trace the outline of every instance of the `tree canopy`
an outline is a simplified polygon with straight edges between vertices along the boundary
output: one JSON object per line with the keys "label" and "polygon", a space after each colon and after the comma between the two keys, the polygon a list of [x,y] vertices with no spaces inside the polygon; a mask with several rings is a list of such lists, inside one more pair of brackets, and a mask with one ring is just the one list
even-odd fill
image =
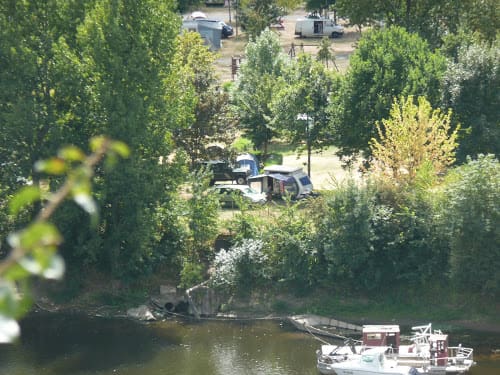
{"label": "tree canopy", "polygon": [[395,99],[391,110],[389,119],[383,119],[381,123],[377,123],[378,139],[372,139],[371,144],[372,154],[375,161],[374,166],[380,174],[387,176],[394,182],[402,185],[414,182],[420,169],[430,165],[434,174],[442,174],[455,160],[455,153],[457,133],[458,129],[452,132],[450,130],[450,121],[451,113],[443,114],[439,109],[433,110],[425,98],[419,96],[418,103],[414,103],[414,97]]}
{"label": "tree canopy", "polygon": [[267,153],[267,146],[277,132],[272,123],[272,116],[271,103],[275,94],[282,84],[282,78],[286,57],[282,51],[278,36],[274,32],[267,29],[254,41],[248,42],[245,52],[246,58],[241,65],[239,74],[233,94],[234,108],[240,121],[240,125],[244,130],[245,134],[257,148]]}
{"label": "tree canopy", "polygon": [[330,108],[336,144],[340,149],[339,154],[344,156],[351,155],[361,152],[366,156],[370,156],[369,139],[377,137],[375,123],[388,117],[394,98],[403,95],[425,96],[432,106],[437,107],[439,103],[440,91],[440,81],[446,66],[445,59],[438,53],[433,53],[426,42],[414,34],[409,33],[400,27],[390,27],[385,29],[377,30],[367,33],[360,39],[358,47],[351,57],[349,68],[345,76],[340,92],[332,97]]}
{"label": "tree canopy", "polygon": [[313,149],[320,150],[328,144],[329,136],[329,118],[327,112],[331,91],[335,81],[330,71],[326,69],[324,65],[314,60],[310,54],[300,54],[297,59],[292,61],[284,71],[284,84],[281,90],[277,91],[272,104],[273,122],[280,133],[301,151],[305,148],[308,159],[308,175],[311,173],[310,157]]}
{"label": "tree canopy", "polygon": [[460,46],[456,61],[450,61],[443,80],[443,105],[453,109],[455,123],[460,123],[463,129],[460,135],[460,145],[458,149],[458,157],[461,162],[465,161],[468,155],[474,157],[480,154],[489,154],[500,155],[500,93],[498,89],[500,85],[500,71],[498,61],[500,61],[500,43],[498,40],[490,45],[484,42]]}

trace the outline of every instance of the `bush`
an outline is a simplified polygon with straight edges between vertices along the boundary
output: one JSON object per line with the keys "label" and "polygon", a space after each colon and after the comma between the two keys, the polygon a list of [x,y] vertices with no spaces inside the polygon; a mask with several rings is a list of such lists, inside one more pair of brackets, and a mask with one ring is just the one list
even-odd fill
{"label": "bush", "polygon": [[449,239],[451,248],[450,260],[452,280],[459,286],[471,292],[477,292],[487,295],[500,296],[500,290],[500,245],[500,165],[493,155],[486,156],[480,155],[477,160],[469,160],[467,164],[457,168],[453,177],[453,181],[447,186],[446,197],[441,214],[445,223],[444,228]]}
{"label": "bush", "polygon": [[243,294],[249,294],[252,289],[257,285],[261,285],[270,278],[270,272],[267,255],[263,251],[263,242],[259,240],[247,239],[227,250],[222,249],[216,256],[214,263],[214,271],[212,277],[212,282],[215,287],[229,287],[231,291]]}

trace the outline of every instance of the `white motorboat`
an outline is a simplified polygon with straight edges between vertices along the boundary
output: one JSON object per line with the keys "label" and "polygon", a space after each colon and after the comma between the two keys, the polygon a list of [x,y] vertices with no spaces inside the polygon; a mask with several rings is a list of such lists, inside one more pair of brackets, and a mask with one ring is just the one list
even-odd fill
{"label": "white motorboat", "polygon": [[347,340],[343,345],[322,345],[321,350],[317,350],[317,367],[321,374],[327,375],[335,374],[330,365],[349,360],[358,360],[368,349],[382,347],[386,348],[386,357],[393,361],[399,366],[405,366],[417,369],[419,373],[440,374],[465,373],[475,364],[473,357],[473,349],[460,346],[452,347],[448,346],[448,335],[444,334],[439,330],[432,331],[432,324],[413,327],[413,334],[408,340],[409,344],[401,344],[400,330],[398,325],[369,325],[363,326],[362,341]]}
{"label": "white motorboat", "polygon": [[402,365],[398,364],[396,360],[386,356],[386,351],[391,349],[387,347],[377,347],[375,348],[367,349],[361,354],[355,356],[343,361],[337,362],[333,362],[322,369],[318,368],[322,374],[350,375],[418,375],[420,371],[410,366]]}

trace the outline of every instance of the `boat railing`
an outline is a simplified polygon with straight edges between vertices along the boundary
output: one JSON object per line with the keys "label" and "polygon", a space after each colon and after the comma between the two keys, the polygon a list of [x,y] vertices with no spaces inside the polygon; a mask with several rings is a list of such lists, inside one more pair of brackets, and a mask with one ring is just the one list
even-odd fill
{"label": "boat railing", "polygon": [[466,359],[468,360],[472,360],[473,358],[473,349],[459,345],[459,346],[452,347],[448,347],[448,359],[454,361],[454,362],[458,362],[462,361]]}

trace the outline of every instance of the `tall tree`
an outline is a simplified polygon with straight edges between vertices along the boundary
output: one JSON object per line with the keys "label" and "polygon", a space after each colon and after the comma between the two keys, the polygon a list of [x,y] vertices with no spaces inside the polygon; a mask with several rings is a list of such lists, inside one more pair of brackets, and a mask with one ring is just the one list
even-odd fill
{"label": "tall tree", "polygon": [[276,133],[276,129],[272,126],[272,111],[270,105],[274,95],[279,89],[282,83],[283,67],[287,57],[282,51],[278,36],[272,31],[266,30],[253,42],[248,43],[245,52],[246,59],[242,62],[238,78],[233,95],[234,108],[239,119],[240,124],[248,138],[252,140],[255,146],[267,155],[267,146]]}
{"label": "tall tree", "polygon": [[329,118],[327,112],[330,94],[334,83],[334,79],[330,71],[325,68],[322,64],[316,61],[308,54],[300,54],[287,68],[284,73],[285,84],[281,90],[277,92],[272,104],[272,108],[274,116],[273,121],[286,137],[301,151],[305,148],[308,162],[308,175],[311,176],[311,154],[313,149],[321,149],[329,142],[328,131]]}
{"label": "tall tree", "polygon": [[350,60],[350,64],[339,94],[332,96],[331,105],[333,132],[335,136],[340,155],[345,156],[351,155],[361,152],[366,156],[370,156],[369,139],[377,137],[375,123],[383,118],[387,118],[394,98],[403,95],[425,96],[434,108],[439,103],[440,89],[440,81],[446,67],[444,58],[440,55],[431,51],[427,43],[414,34],[410,34],[400,27],[391,27],[386,29],[368,32],[362,37],[356,50]]}
{"label": "tall tree", "polygon": [[500,85],[500,71],[498,61],[500,61],[500,42],[498,38],[491,46],[486,43],[478,43],[468,46],[464,45],[458,50],[457,62],[450,61],[443,82],[443,105],[453,109],[455,123],[460,123],[465,131],[461,133],[460,145],[458,149],[458,157],[461,162],[465,161],[467,156],[475,157],[479,154],[493,153],[498,157],[500,153],[500,93],[498,89]]}
{"label": "tall tree", "polygon": [[[40,177],[33,169],[35,161],[54,154],[61,143],[74,143],[83,145],[83,140],[76,141],[72,138],[79,135],[71,132],[78,120],[69,94],[81,85],[73,74],[64,75],[72,70],[62,52],[65,51],[68,43],[74,43],[79,22],[85,10],[93,1],[78,0],[64,1],[57,0],[37,1],[17,1],[1,0],[0,5],[0,66],[0,152],[0,160],[2,160],[2,180],[10,187],[14,188],[30,178],[36,186]],[[64,81],[59,80],[60,76],[64,76]]]}
{"label": "tall tree", "polygon": [[189,102],[193,105],[193,114],[184,126],[180,126],[174,133],[175,144],[182,147],[189,157],[193,166],[195,162],[207,157],[210,144],[223,144],[227,150],[236,137],[235,121],[231,118],[228,93],[222,90],[216,77],[213,63],[217,56],[206,47],[198,33],[189,32],[181,34],[178,38],[177,49],[174,62],[175,66],[174,70],[177,74],[178,83],[173,86],[178,96],[178,87],[182,87],[186,92],[190,92],[193,96]]}
{"label": "tall tree", "polygon": [[[131,157],[114,171],[101,170],[106,179],[98,184],[96,189],[102,220],[98,233],[77,233],[81,247],[65,246],[65,250],[73,256],[98,265],[115,277],[125,277],[142,273],[151,267],[150,261],[156,236],[153,220],[156,208],[168,198],[168,186],[177,186],[167,165],[158,163],[162,156],[165,161],[172,149],[172,144],[168,142],[174,121],[168,117],[170,109],[165,101],[166,85],[175,47],[174,42],[180,26],[180,20],[173,11],[173,2],[149,0],[139,2],[126,0],[99,1],[88,13],[82,26],[78,30],[77,41],[78,51],[74,54],[80,57],[82,76],[90,101],[78,104],[86,109],[91,132],[103,133],[124,141],[131,147]],[[182,112],[182,107],[176,107],[177,111]]]}
{"label": "tall tree", "polygon": [[395,99],[391,110],[389,119],[384,119],[381,123],[377,123],[378,139],[372,139],[371,144],[372,154],[375,160],[374,165],[382,176],[386,176],[398,185],[404,185],[414,183],[419,170],[430,165],[434,174],[442,174],[448,166],[455,161],[455,153],[457,133],[458,129],[452,132],[450,130],[450,121],[451,113],[442,114],[440,110],[433,110],[427,100],[422,97],[417,98],[419,103],[415,104],[412,96],[405,98]]}

